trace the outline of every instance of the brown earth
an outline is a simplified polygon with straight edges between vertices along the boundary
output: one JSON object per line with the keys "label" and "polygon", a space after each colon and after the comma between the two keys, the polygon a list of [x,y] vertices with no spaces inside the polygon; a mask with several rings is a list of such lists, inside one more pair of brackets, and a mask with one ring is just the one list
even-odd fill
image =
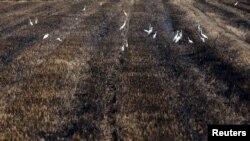
{"label": "brown earth", "polygon": [[[240,0],[238,6],[234,6],[234,0],[128,0],[114,0],[38,1],[27,2],[1,1],[0,6],[0,123],[0,140],[7,141],[106,140],[151,140],[188,141],[207,140],[207,124],[250,124],[250,29],[249,0]],[[183,39],[175,45],[172,40],[177,30],[183,30]],[[205,43],[201,41],[197,29],[199,23],[208,37]],[[147,35],[143,30],[148,28],[151,24],[154,31],[152,35]],[[31,26],[28,19],[34,20],[38,17],[38,24]],[[194,44],[188,44],[188,37],[193,40]],[[126,20],[125,29],[119,29]],[[49,37],[43,40],[43,36],[49,32]],[[152,36],[157,30],[157,35],[154,40]],[[128,43],[124,51],[120,49]],[[127,16],[123,13],[123,9],[127,12]],[[56,40],[61,37],[61,42]],[[82,11],[85,6],[86,10]]]}

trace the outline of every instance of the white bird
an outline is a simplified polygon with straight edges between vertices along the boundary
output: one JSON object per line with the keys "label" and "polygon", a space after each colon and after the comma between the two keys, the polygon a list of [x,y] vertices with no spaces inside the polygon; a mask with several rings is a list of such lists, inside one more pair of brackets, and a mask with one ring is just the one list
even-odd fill
{"label": "white bird", "polygon": [[182,36],[182,29],[181,31],[177,31],[177,33],[174,38],[173,40],[176,44],[177,43],[181,40]]}
{"label": "white bird", "polygon": [[201,26],[199,24],[198,26],[198,30],[200,33],[201,30]]}
{"label": "white bird", "polygon": [[48,38],[49,36],[48,32],[47,34],[44,35],[43,38],[44,39]]}
{"label": "white bird", "polygon": [[233,5],[236,6],[238,5],[238,1]]}
{"label": "white bird", "polygon": [[126,25],[126,20],[120,28],[121,31]]}
{"label": "white bird", "polygon": [[179,30],[177,30],[177,32],[173,39],[174,43],[175,42],[179,34]]}
{"label": "white bird", "polygon": [[200,39],[201,37],[202,42],[205,42],[205,39],[208,39],[208,36],[204,34],[202,29],[200,25],[198,25],[198,30],[200,34]]}
{"label": "white bird", "polygon": [[86,10],[86,7],[85,7],[81,10],[84,11]]}
{"label": "white bird", "polygon": [[124,45],[121,47],[121,51],[124,51],[125,50]]}
{"label": "white bird", "polygon": [[127,12],[124,10],[123,11],[124,15],[127,16],[128,16]]}
{"label": "white bird", "polygon": [[128,41],[126,39],[126,43],[125,47],[128,47]]}
{"label": "white bird", "polygon": [[157,32],[155,32],[153,36],[153,39],[155,39],[157,35]]}
{"label": "white bird", "polygon": [[38,18],[35,19],[35,24],[38,24]]}
{"label": "white bird", "polygon": [[188,36],[188,42],[192,44],[193,44],[193,42]]}
{"label": "white bird", "polygon": [[205,38],[201,37],[202,42],[206,43],[205,42]]}
{"label": "white bird", "polygon": [[58,37],[56,40],[62,42],[62,39]]}
{"label": "white bird", "polygon": [[102,6],[103,4],[103,2],[99,2],[101,3],[98,5]]}
{"label": "white bird", "polygon": [[208,39],[208,38],[204,33],[203,35],[203,31],[200,25],[198,25],[198,30],[201,36],[204,38]]}
{"label": "white bird", "polygon": [[33,21],[32,23],[31,19],[29,19],[29,22],[32,27],[33,25]]}
{"label": "white bird", "polygon": [[149,26],[149,30],[144,29],[145,32],[148,33],[149,36],[153,31],[153,28],[150,24]]}
{"label": "white bird", "polygon": [[202,37],[208,39],[207,35],[203,34],[202,30],[202,28],[200,33]]}
{"label": "white bird", "polygon": [[181,40],[182,36],[182,29],[180,33],[179,31],[179,36],[177,37],[176,42],[176,43],[180,42],[178,41]]}

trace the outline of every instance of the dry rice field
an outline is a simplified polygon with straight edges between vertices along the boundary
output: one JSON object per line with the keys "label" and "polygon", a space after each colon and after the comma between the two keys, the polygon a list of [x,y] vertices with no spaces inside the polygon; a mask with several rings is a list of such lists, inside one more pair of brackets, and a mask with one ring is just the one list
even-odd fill
{"label": "dry rice field", "polygon": [[[234,5],[237,0],[83,0],[65,1],[57,0],[11,1],[5,0],[0,2],[0,141],[83,141],[87,140],[134,141],[205,141],[207,137],[207,124],[250,124],[250,0],[239,0],[238,5]],[[176,43],[172,41],[178,30],[182,32],[182,38]],[[203,32],[208,38],[203,37],[198,30],[199,24]],[[148,35],[144,30],[149,30],[152,26],[152,32]]]}

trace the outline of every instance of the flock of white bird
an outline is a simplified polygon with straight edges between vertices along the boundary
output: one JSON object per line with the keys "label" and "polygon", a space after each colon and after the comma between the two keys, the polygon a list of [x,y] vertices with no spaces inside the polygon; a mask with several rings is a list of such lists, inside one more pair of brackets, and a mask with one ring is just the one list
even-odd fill
{"label": "flock of white bird", "polygon": [[[29,22],[30,26],[34,26],[34,25],[38,24],[38,18],[35,18],[35,20],[29,19]],[[43,40],[48,38],[49,36],[49,34],[47,33],[43,35]]]}
{"label": "flock of white bird", "polygon": [[[178,43],[183,37],[183,31],[181,30],[177,30],[177,32],[174,37],[173,40],[174,43]],[[200,25],[198,25],[198,30],[199,36],[202,42],[205,43],[206,39],[208,39],[208,36],[204,34],[202,29]],[[152,24],[150,24],[148,29],[144,29],[144,32],[146,32],[148,36],[152,33],[153,33],[153,27],[150,25]],[[125,21],[121,27],[120,26],[120,30],[121,30],[125,27],[127,22]],[[188,38],[188,43],[192,44],[195,42],[188,37],[187,40]],[[154,38],[152,39],[155,39],[157,35],[157,31],[155,31],[155,32],[152,37]],[[239,2],[237,0],[234,4],[234,6],[237,6]],[[121,49],[123,51],[125,50],[125,46],[123,45]],[[127,14],[123,9],[124,14],[127,16]],[[127,44],[126,47],[128,47],[128,43],[125,44]]]}
{"label": "flock of white bird", "polygon": [[[149,24],[149,29],[144,29],[144,32],[146,32],[148,36],[152,33],[153,33],[153,26],[152,28],[151,24]],[[152,36],[154,40],[155,39],[157,35],[157,31],[156,30]]]}
{"label": "flock of white bird", "polygon": [[[183,31],[181,30],[177,30],[177,31],[173,39],[174,44],[175,43],[178,43],[183,37]],[[205,42],[206,39],[208,39],[207,35],[204,34],[202,29],[200,25],[198,25],[198,30],[199,36],[202,42]],[[126,11],[124,9],[123,12],[126,17],[126,19],[120,27],[119,31],[120,30],[123,30],[125,27],[127,23],[128,17],[128,15]],[[144,33],[145,31],[149,37],[153,32],[153,28],[150,23],[148,29],[144,29]],[[30,26],[35,26],[33,25],[38,24],[38,18],[34,18],[36,19],[32,21],[30,18],[29,21]],[[129,41],[125,40],[125,45],[122,46],[121,49],[123,52],[125,49],[125,47],[128,47],[128,42]],[[49,37],[49,33],[47,33],[43,35],[43,40],[48,38]],[[155,39],[157,35],[157,31],[156,30],[152,36],[153,39]],[[187,38],[189,43],[192,44],[194,43],[193,40],[192,41],[189,37]],[[63,40],[59,37],[57,37],[56,40],[62,42]],[[236,6],[238,5],[238,1],[237,0],[234,4],[234,6]],[[83,7],[82,11],[86,11],[86,7],[84,5],[84,9]],[[100,6],[104,5],[102,4],[104,3],[100,2]],[[78,20],[77,16],[75,19]]]}
{"label": "flock of white bird", "polygon": [[34,24],[39,24],[38,23],[38,18],[36,18],[34,22],[35,23],[33,23],[31,19],[29,19],[29,22],[32,27]]}
{"label": "flock of white bird", "polygon": [[127,49],[128,47],[128,41],[126,39],[125,43],[126,44],[122,46],[121,50],[124,51],[126,46]]}
{"label": "flock of white bird", "polygon": [[[34,25],[38,24],[38,18],[33,19],[35,20],[29,19],[29,22],[30,26],[34,26]],[[43,40],[47,39],[50,35],[49,33],[45,33],[43,36]],[[62,38],[58,37],[56,39],[57,41],[62,42],[63,41]],[[86,10],[86,7],[85,7],[81,10],[84,11]],[[78,20],[77,16],[75,19],[76,20]]]}
{"label": "flock of white bird", "polygon": [[[208,36],[204,34],[202,29],[200,25],[198,25],[198,30],[199,36],[202,42],[205,42],[206,39],[208,39]],[[173,39],[174,44],[175,43],[178,43],[183,37],[182,29],[181,31],[177,30],[177,32]],[[192,44],[194,43],[189,37],[187,38],[189,43]]]}
{"label": "flock of white bird", "polygon": [[[150,25],[152,24],[149,24],[149,28],[147,29],[142,30],[147,33],[148,37],[149,36],[153,33],[152,38],[155,39],[157,35],[157,31],[154,31],[152,26]],[[174,43],[178,43],[183,37],[183,31],[181,30],[177,30],[177,32],[174,37],[173,40]],[[208,39],[208,36],[204,34],[202,29],[200,25],[198,25],[198,30],[199,36],[202,42],[205,42],[206,39]],[[126,19],[122,25],[121,24],[120,30],[124,29],[125,25],[126,27],[127,21],[127,17]],[[126,46],[127,47],[128,47],[128,43],[126,39],[126,45],[124,45],[121,47],[121,51],[124,51]],[[193,40],[192,41],[189,37],[187,38],[189,43],[192,44],[194,43]],[[129,16],[128,15],[126,12],[126,11],[123,10],[125,16]]]}
{"label": "flock of white bird", "polygon": [[[152,38],[155,39],[157,35],[157,31],[154,31],[152,26],[151,25],[150,23],[148,29],[144,29],[143,31],[147,33],[147,34],[149,37],[152,33]],[[183,37],[183,31],[181,30],[177,30],[177,32],[174,37],[173,40],[174,43],[178,43]],[[208,36],[204,34],[202,29],[200,25],[198,25],[198,30],[199,36],[202,42],[203,42],[207,41],[205,40],[208,39]],[[124,29],[124,27],[125,27],[127,23],[127,18],[122,25],[121,24],[120,30]],[[126,46],[127,47],[128,47],[128,43],[126,39],[126,45],[124,45],[121,47],[121,51],[124,51]],[[189,37],[187,38],[189,43],[192,44],[194,43],[193,40],[192,41]],[[124,14],[124,15],[128,16],[128,13],[127,15],[126,11],[123,10]]]}
{"label": "flock of white bird", "polygon": [[[128,15],[126,11],[124,9],[123,12],[126,17],[126,19],[122,25],[119,30],[123,30],[125,27],[127,23],[128,17]],[[125,46],[124,44],[121,48],[121,51],[124,51],[126,46],[127,49],[128,45],[128,41],[126,39],[125,41]]]}

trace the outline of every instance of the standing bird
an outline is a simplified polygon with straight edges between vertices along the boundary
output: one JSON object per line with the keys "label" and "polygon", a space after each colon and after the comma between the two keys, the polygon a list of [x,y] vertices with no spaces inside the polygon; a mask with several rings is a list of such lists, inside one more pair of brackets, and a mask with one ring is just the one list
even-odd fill
{"label": "standing bird", "polygon": [[202,42],[205,42],[205,39],[208,39],[207,35],[204,34],[202,29],[200,25],[198,25],[198,31],[200,35],[200,40],[201,38]]}
{"label": "standing bird", "polygon": [[49,36],[48,32],[47,34],[44,35],[43,38],[44,39],[48,38]]}
{"label": "standing bird", "polygon": [[193,42],[188,36],[188,42],[191,44],[193,44]]}
{"label": "standing bird", "polygon": [[176,44],[177,43],[181,40],[182,36],[182,29],[181,31],[177,30],[177,34],[175,36],[173,40]]}
{"label": "standing bird", "polygon": [[86,10],[86,7],[85,7],[81,10],[84,11]]}
{"label": "standing bird", "polygon": [[177,37],[176,42],[177,43],[181,40],[182,36],[182,29],[180,33],[179,31],[179,36]]}
{"label": "standing bird", "polygon": [[175,42],[179,34],[179,30],[177,30],[177,32],[173,39],[174,43]]}
{"label": "standing bird", "polygon": [[128,47],[128,41],[126,40],[125,48],[126,47]]}
{"label": "standing bird", "polygon": [[38,18],[35,19],[35,24],[38,24]]}
{"label": "standing bird", "polygon": [[200,23],[198,26],[198,30],[200,33],[202,29],[201,28]]}
{"label": "standing bird", "polygon": [[153,32],[153,28],[150,23],[149,28],[149,30],[144,29],[144,33],[145,32],[149,35]]}
{"label": "standing bird", "polygon": [[127,16],[128,16],[127,12],[124,10],[123,11],[124,15]]}
{"label": "standing bird", "polygon": [[32,21],[31,20],[30,18],[29,21],[29,22],[32,27],[34,25]]}
{"label": "standing bird", "polygon": [[121,51],[124,51],[125,49],[124,45],[121,47]]}
{"label": "standing bird", "polygon": [[153,36],[153,39],[155,39],[157,35],[157,31],[156,31]]}
{"label": "standing bird", "polygon": [[126,25],[126,22],[125,20],[123,24],[120,28],[121,31]]}
{"label": "standing bird", "polygon": [[208,39],[207,35],[203,34],[202,29],[201,29],[200,33],[202,37]]}
{"label": "standing bird", "polygon": [[58,37],[56,40],[62,42],[62,39]]}
{"label": "standing bird", "polygon": [[204,44],[205,42],[205,38],[201,37],[199,38],[201,39]]}
{"label": "standing bird", "polygon": [[237,6],[238,5],[238,1],[234,3],[234,6]]}

